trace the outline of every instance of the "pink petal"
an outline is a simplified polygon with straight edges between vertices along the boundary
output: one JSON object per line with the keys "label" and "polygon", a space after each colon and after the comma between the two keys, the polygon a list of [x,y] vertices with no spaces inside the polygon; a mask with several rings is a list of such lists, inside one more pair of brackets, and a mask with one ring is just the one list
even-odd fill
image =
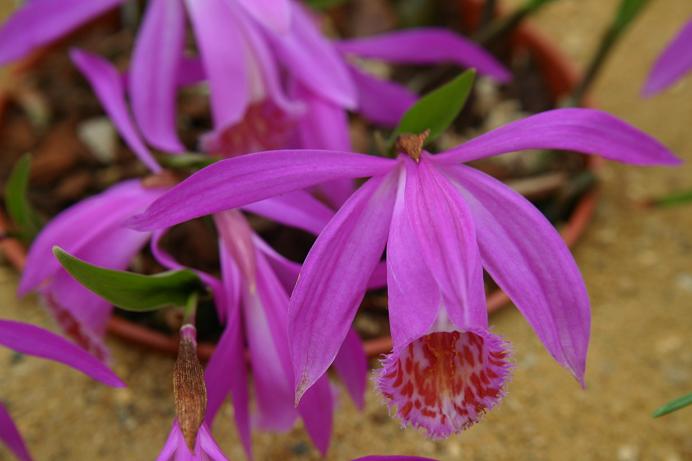
{"label": "pink petal", "polygon": [[362,341],[355,330],[351,327],[334,361],[334,368],[344,383],[353,401],[359,409],[363,409],[365,404],[365,393],[368,369],[368,363]]}
{"label": "pink petal", "polygon": [[306,150],[261,152],[237,157],[218,162],[197,172],[173,188],[156,202],[143,214],[134,218],[130,224],[137,229],[150,229],[170,226],[197,217],[223,210],[242,206],[271,197],[312,186],[334,179],[361,177],[384,173],[394,165],[392,160],[345,152]]}
{"label": "pink petal", "polygon": [[428,159],[429,155],[425,154],[418,165],[406,157],[406,173],[405,206],[409,215],[411,227],[419,242],[421,254],[441,291],[446,313],[457,328],[463,331],[469,328],[487,328],[487,314],[481,260],[476,239],[475,226],[470,211],[459,193]]}
{"label": "pink petal", "polygon": [[179,152],[185,150],[176,133],[176,93],[177,87],[176,74],[181,63],[185,34],[184,8],[181,0],[155,0],[150,2],[138,34],[131,61],[129,88],[134,115],[145,137],[154,146],[167,152]]}
{"label": "pink petal", "polygon": [[80,0],[32,0],[23,4],[5,23],[0,31],[0,65],[22,57],[37,47],[44,45],[66,34],[104,12],[124,2],[124,0],[91,0],[87,2]]}
{"label": "pink petal", "polygon": [[689,20],[670,43],[666,47],[657,59],[650,72],[643,90],[644,96],[651,96],[667,88],[680,79],[692,70],[692,20]]}
{"label": "pink petal", "polygon": [[274,273],[283,286],[287,293],[291,293],[300,273],[301,265],[289,260],[278,253],[260,238],[255,235],[253,240],[257,249],[263,254]]}
{"label": "pink petal", "polygon": [[372,122],[388,127],[395,127],[403,115],[416,102],[417,96],[405,87],[399,84],[380,79],[369,75],[354,67],[349,65],[350,72],[358,92],[358,112]]}
{"label": "pink petal", "polygon": [[0,344],[21,353],[35,356],[62,363],[71,367],[102,383],[112,387],[124,387],[125,385],[111,370],[98,360],[77,346],[49,331],[30,324],[7,320],[0,320]]}
{"label": "pink petal", "polygon": [[395,193],[396,175],[392,173],[386,176],[376,177],[367,182],[346,202],[320,234],[308,255],[291,298],[289,327],[297,402],[333,362],[349,330],[355,314],[364,295],[370,276],[380,259],[385,245]]}
{"label": "pink petal", "polygon": [[402,169],[399,179],[396,201],[394,206],[387,245],[387,279],[390,328],[395,349],[403,346],[428,332],[436,318],[442,301],[439,287],[425,261],[422,248],[411,224],[412,218],[406,202],[407,181],[412,180]]}
{"label": "pink petal", "polygon": [[[213,461],[228,461],[228,460],[219,447],[213,438],[205,424],[203,424],[200,428],[198,436],[198,441],[200,449]],[[201,456],[201,453],[197,454]]]}
{"label": "pink petal", "polygon": [[446,169],[458,182],[468,202],[478,229],[478,241],[484,266],[496,282],[509,296],[525,317],[553,357],[572,372],[579,381],[583,383],[590,328],[590,315],[588,294],[579,270],[569,250],[556,230],[534,206],[523,197],[498,181],[476,170],[463,166],[454,166]]}
{"label": "pink petal", "polygon": [[181,445],[185,446],[181,431],[177,422],[175,422],[163,447],[156,459],[156,461],[169,461],[176,452]]}
{"label": "pink petal", "polygon": [[74,49],[70,52],[71,60],[89,82],[106,112],[112,120],[121,135],[131,149],[148,168],[154,172],[160,172],[161,168],[142,141],[137,130],[132,121],[126,104],[123,83],[119,73],[109,62],[96,55]]}
{"label": "pink petal", "polygon": [[327,375],[322,375],[315,383],[304,395],[298,406],[298,410],[303,420],[307,432],[322,455],[326,456],[330,443],[332,432],[333,423],[334,401],[333,395]]}
{"label": "pink petal", "polygon": [[268,218],[282,224],[304,230],[317,235],[332,217],[334,213],[331,209],[305,191],[297,191],[281,195],[243,206],[243,210]]}
{"label": "pink petal", "polygon": [[18,429],[14,423],[10,415],[7,411],[4,406],[0,404],[0,439],[20,461],[30,461],[32,460],[27,447]]}
{"label": "pink petal", "polygon": [[353,108],[356,104],[356,92],[343,60],[334,47],[321,33],[309,13],[296,3],[293,3],[291,29],[287,35],[266,34],[276,51],[277,57],[288,70],[292,76],[317,94],[343,108]]}
{"label": "pink petal", "polygon": [[551,110],[510,123],[436,156],[436,162],[448,164],[470,161],[490,156],[511,152],[530,149],[555,149],[573,151],[588,154],[600,155],[608,159],[639,165],[676,165],[681,162],[664,146],[652,137],[604,111],[577,108]]}
{"label": "pink petal", "polygon": [[440,28],[417,28],[408,30],[397,31],[375,36],[342,41],[336,45],[341,52],[354,54],[364,58],[374,58],[394,63],[413,64],[431,64],[445,62],[450,62],[464,67],[475,68],[479,73],[489,75],[501,82],[509,81],[511,77],[510,72],[488,52],[470,40],[448,30]]}
{"label": "pink petal", "polygon": [[287,0],[237,0],[255,19],[275,32],[282,33],[289,32],[291,17],[290,2]]}
{"label": "pink petal", "polygon": [[[212,112],[215,127],[219,128],[234,125],[243,115],[249,101],[250,90],[246,62],[246,44],[243,36],[236,24],[237,18],[232,3],[224,0],[185,0],[210,85]],[[230,47],[236,52],[228,52]],[[232,84],[228,83],[232,77]]]}

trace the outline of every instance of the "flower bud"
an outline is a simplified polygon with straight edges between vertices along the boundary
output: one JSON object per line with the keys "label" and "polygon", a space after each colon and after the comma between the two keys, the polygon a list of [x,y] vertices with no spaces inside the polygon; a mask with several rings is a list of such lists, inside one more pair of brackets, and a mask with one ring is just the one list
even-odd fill
{"label": "flower bud", "polygon": [[193,325],[185,324],[180,328],[180,339],[178,356],[174,367],[173,386],[176,416],[185,440],[190,450],[194,451],[197,434],[205,416],[207,403],[207,395],[203,368],[197,356],[196,330]]}

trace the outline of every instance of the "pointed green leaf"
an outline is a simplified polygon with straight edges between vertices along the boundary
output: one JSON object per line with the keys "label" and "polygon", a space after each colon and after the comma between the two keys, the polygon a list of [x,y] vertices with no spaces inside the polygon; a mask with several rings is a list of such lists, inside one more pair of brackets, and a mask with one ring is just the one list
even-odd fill
{"label": "pointed green leaf", "polygon": [[429,128],[430,134],[426,141],[426,144],[431,142],[446,130],[463,108],[472,88],[475,76],[475,69],[466,71],[454,79],[423,96],[405,113],[392,136],[392,141],[402,133],[420,134]]}
{"label": "pointed green leaf", "polygon": [[337,6],[345,2],[345,0],[307,0],[308,5],[312,8],[318,10],[322,10]]}
{"label": "pointed green leaf", "polygon": [[187,306],[192,293],[201,291],[203,287],[199,277],[191,270],[176,270],[153,275],[145,275],[124,271],[118,271],[92,265],[67,253],[56,245],[52,251],[62,265],[77,281],[90,290],[122,309],[141,312],[154,310],[169,306]]}
{"label": "pointed green leaf", "polygon": [[30,242],[40,230],[41,222],[28,200],[27,195],[31,161],[31,154],[26,154],[17,161],[6,184],[5,191],[5,204],[10,217],[21,237],[23,241]]}
{"label": "pointed green leaf", "polygon": [[692,405],[692,393],[687,394],[671,401],[657,409],[653,414],[653,417],[659,417],[665,415],[683,408],[687,406]]}
{"label": "pointed green leaf", "polygon": [[620,33],[626,29],[633,20],[634,20],[647,4],[649,0],[622,0],[620,4],[612,27],[618,33]]}

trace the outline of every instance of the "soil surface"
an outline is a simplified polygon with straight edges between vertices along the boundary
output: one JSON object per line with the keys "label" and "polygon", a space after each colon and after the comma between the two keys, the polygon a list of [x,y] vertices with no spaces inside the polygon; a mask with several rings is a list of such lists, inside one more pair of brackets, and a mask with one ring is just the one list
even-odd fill
{"label": "soil surface", "polygon": [[[692,409],[654,420],[649,415],[655,407],[692,389],[692,205],[665,209],[646,209],[640,204],[648,198],[692,188],[692,166],[646,169],[610,163],[602,173],[602,198],[594,222],[575,251],[592,299],[593,321],[586,390],[582,390],[567,372],[554,363],[518,312],[510,307],[491,318],[495,330],[514,344],[515,372],[504,402],[475,427],[446,441],[430,441],[414,430],[401,430],[398,422],[388,416],[379,396],[370,388],[363,414],[343,395],[336,418],[334,438],[328,460],[347,460],[367,454],[407,454],[434,457],[441,460],[692,460]],[[170,378],[173,360],[112,340],[108,342],[113,352],[116,372],[130,385],[126,390],[107,389],[60,365],[0,350],[0,398],[13,414],[37,460],[152,460],[165,440],[173,415]],[[592,93],[597,105],[648,131],[689,162],[692,158],[692,76],[660,96],[643,101],[638,94],[654,57],[692,13],[689,0],[653,2],[619,45]],[[561,0],[545,8],[536,18],[536,24],[570,56],[583,66],[618,0]],[[319,460],[301,427],[285,435],[256,434],[254,442],[256,460]],[[33,297],[19,301],[14,294],[18,278],[10,268],[0,267],[0,316],[50,326],[50,320]],[[245,459],[231,423],[231,408],[226,405],[213,432],[231,460]],[[10,456],[0,448],[0,460]]]}

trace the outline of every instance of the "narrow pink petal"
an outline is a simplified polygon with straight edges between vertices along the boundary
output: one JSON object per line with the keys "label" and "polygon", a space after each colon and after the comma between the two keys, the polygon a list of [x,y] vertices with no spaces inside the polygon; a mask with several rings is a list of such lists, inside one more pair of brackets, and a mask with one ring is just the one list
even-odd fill
{"label": "narrow pink petal", "polygon": [[571,370],[578,380],[583,383],[590,328],[590,315],[588,294],[579,270],[569,250],[556,230],[534,206],[523,197],[498,181],[474,169],[462,165],[445,168],[458,181],[469,205],[478,229],[478,241],[484,266],[495,281],[509,296],[531,325],[552,356],[561,364]]}
{"label": "narrow pink petal", "polygon": [[368,289],[376,289],[383,288],[387,286],[387,266],[386,261],[381,261],[375,268],[368,282]]}
{"label": "narrow pink petal", "polygon": [[382,256],[388,232],[396,186],[396,174],[390,174],[369,180],[346,202],[320,234],[308,255],[291,298],[289,329],[297,402],[303,394],[324,373],[334,360],[349,330],[355,314],[364,295],[371,274]]}
{"label": "narrow pink petal", "polygon": [[652,137],[606,112],[590,109],[569,108],[548,111],[513,122],[487,133],[435,157],[437,162],[449,164],[470,161],[490,156],[511,152],[530,149],[554,149],[574,151],[586,154],[600,155],[608,159],[639,165],[676,165],[681,162],[664,146]]}
{"label": "narrow pink petal", "polygon": [[72,60],[75,65],[89,82],[100,101],[104,109],[115,125],[121,135],[131,149],[148,168],[154,172],[160,172],[161,168],[142,141],[129,113],[125,99],[125,94],[121,77],[117,70],[107,61],[99,56],[82,51],[73,49],[70,54]]}
{"label": "narrow pink petal", "polygon": [[[249,101],[250,85],[247,74],[245,41],[241,32],[236,25],[236,13],[231,2],[223,0],[185,0],[209,81],[211,96],[212,113],[215,127],[224,127],[232,125],[242,118]],[[229,47],[236,51],[229,53]]]}
{"label": "narrow pink petal", "polygon": [[151,145],[168,152],[179,152],[185,150],[176,133],[176,75],[181,63],[185,34],[184,8],[181,0],[152,0],[149,4],[141,26],[133,52],[130,69],[129,91],[136,120],[144,135]]}
{"label": "narrow pink petal", "polygon": [[332,217],[334,213],[331,209],[305,191],[295,191],[246,205],[241,208],[244,210],[268,218],[282,224],[304,230],[313,234],[317,235]]}
{"label": "narrow pink petal", "polygon": [[453,63],[464,67],[475,68],[479,73],[491,76],[497,80],[503,82],[509,81],[511,77],[510,72],[488,52],[470,40],[446,29],[440,28],[417,28],[408,30],[397,31],[375,36],[342,41],[336,45],[341,52],[354,54],[364,58],[370,58],[381,59],[392,63],[415,64],[429,64],[445,62]]}
{"label": "narrow pink petal", "polygon": [[322,375],[315,383],[304,395],[298,406],[298,410],[304,422],[305,427],[313,442],[323,456],[326,456],[331,440],[333,424],[334,398],[327,375]]}
{"label": "narrow pink petal", "polygon": [[[227,459],[204,423],[200,428],[198,436],[199,446],[202,451],[213,461],[229,461]],[[197,453],[196,455],[200,456],[200,459],[206,459],[199,455],[202,453]]]}
{"label": "narrow pink petal", "polygon": [[244,312],[253,377],[260,427],[275,430],[286,430],[292,427],[298,414],[293,404],[293,393],[290,364],[289,343],[287,335],[288,295],[271,270],[264,258],[258,253],[257,287],[248,289],[244,295]]}
{"label": "narrow pink petal", "polygon": [[176,85],[179,87],[183,87],[199,83],[207,79],[206,72],[201,58],[197,57],[189,57],[183,56],[179,62],[176,74]]}
{"label": "narrow pink petal", "polygon": [[657,59],[652,68],[645,84],[643,91],[644,96],[651,96],[665,89],[673,84],[692,70],[692,19],[688,21],[671,42],[666,47]]}
{"label": "narrow pink petal", "polygon": [[284,35],[266,34],[275,49],[278,58],[293,77],[301,81],[305,86],[326,99],[343,108],[354,108],[356,104],[356,91],[347,69],[344,61],[331,43],[321,33],[310,14],[301,7],[296,1],[292,6],[292,16],[290,32]]}
{"label": "narrow pink petal", "polygon": [[399,84],[373,77],[349,64],[350,72],[358,92],[358,112],[372,122],[388,127],[395,127],[403,115],[416,102],[417,96],[405,87]]}
{"label": "narrow pink petal", "polygon": [[395,349],[403,346],[428,332],[437,317],[442,300],[439,287],[426,263],[421,246],[411,224],[412,218],[406,198],[407,181],[412,179],[402,169],[399,178],[396,201],[394,206],[387,245],[387,280],[390,329]]}
{"label": "narrow pink petal", "polygon": [[51,332],[33,325],[7,320],[0,320],[0,344],[21,353],[56,361],[69,366],[100,382],[112,387],[124,387],[125,385],[112,371],[97,359],[70,342]]}
{"label": "narrow pink petal", "polygon": [[118,229],[122,229],[123,223],[131,216],[144,208],[162,193],[162,189],[151,189],[143,188],[138,180],[129,180],[118,184],[103,192],[80,202],[57,215],[41,232],[31,246],[18,291],[23,294],[38,287],[43,281],[62,268],[52,254],[52,247],[56,244],[73,254]]}
{"label": "narrow pink petal", "polygon": [[470,211],[459,193],[428,159],[429,155],[425,154],[418,165],[406,157],[407,176],[405,194],[405,205],[411,227],[419,242],[421,254],[440,289],[446,312],[453,324],[462,331],[468,328],[487,328],[487,314],[483,281],[483,274],[473,219]]}
{"label": "narrow pink petal", "polygon": [[256,248],[263,254],[274,273],[283,286],[287,293],[291,293],[298,278],[301,268],[300,264],[289,260],[281,255],[260,238],[256,234],[253,238]]}
{"label": "narrow pink petal", "polygon": [[363,409],[365,404],[365,392],[367,380],[368,364],[363,344],[357,332],[351,327],[334,361],[334,368],[345,385],[351,398],[358,408]]}
{"label": "narrow pink petal", "polygon": [[20,461],[31,461],[32,459],[27,447],[18,429],[14,423],[10,415],[7,411],[4,406],[0,404],[0,439]]}
{"label": "narrow pink petal", "polygon": [[237,0],[255,19],[273,31],[281,34],[289,31],[291,18],[290,0]]}
{"label": "narrow pink petal", "polygon": [[32,0],[23,4],[5,23],[0,31],[0,65],[22,57],[35,48],[46,44],[66,34],[104,12],[124,2],[124,0],[91,0],[86,2],[82,0]]}
{"label": "narrow pink petal", "polygon": [[152,204],[146,212],[132,220],[130,224],[137,229],[151,229],[165,227],[219,211],[239,207],[268,198],[336,179],[362,177],[384,173],[394,165],[393,160],[346,152],[309,150],[285,150],[261,152],[237,157],[218,162],[195,173]]}

